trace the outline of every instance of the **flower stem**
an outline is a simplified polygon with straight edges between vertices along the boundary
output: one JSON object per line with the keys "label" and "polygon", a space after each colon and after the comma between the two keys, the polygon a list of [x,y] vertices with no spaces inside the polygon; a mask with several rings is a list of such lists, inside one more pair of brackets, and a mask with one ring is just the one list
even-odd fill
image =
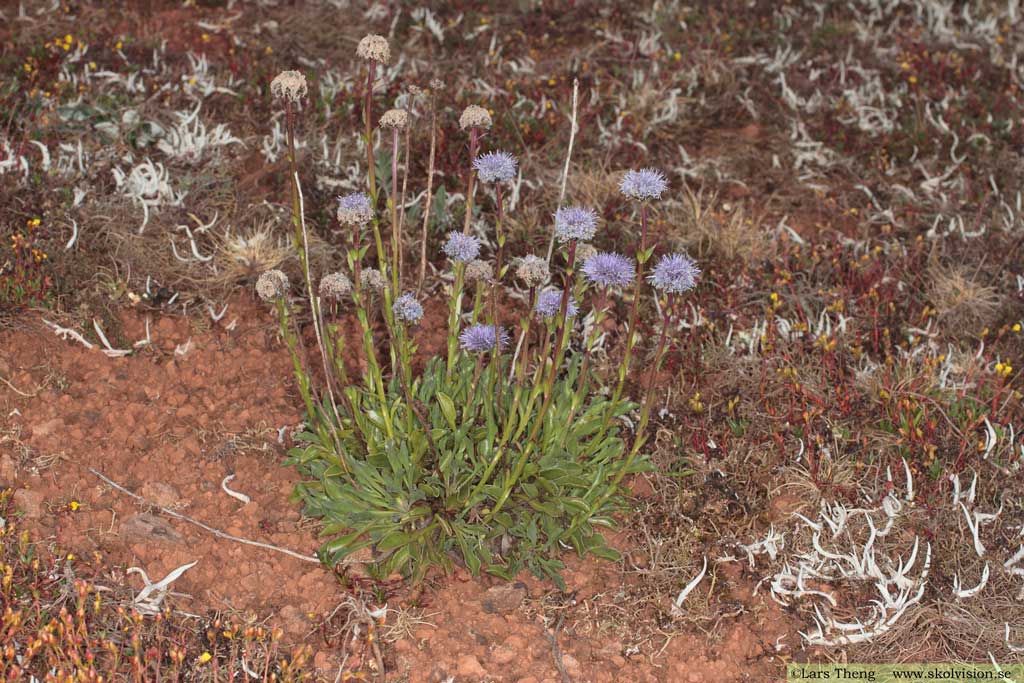
{"label": "flower stem", "polygon": [[375,160],[373,151],[372,136],[372,112],[373,90],[376,62],[370,61],[368,67],[368,71],[364,101],[364,109],[363,114],[365,130],[365,138],[368,168],[368,178],[370,194],[375,201],[376,197]]}
{"label": "flower stem", "polygon": [[628,329],[625,352],[623,360],[619,367],[617,383],[600,427],[596,435],[591,442],[595,444],[600,444],[611,422],[613,411],[621,399],[626,378],[631,365],[632,355],[636,342],[637,327],[639,320],[639,310],[640,292],[644,276],[645,266],[650,257],[647,244],[648,227],[647,212],[647,206],[646,202],[641,205],[641,245],[636,255],[637,263],[637,273],[634,281],[632,302],[628,322]]}
{"label": "flower stem", "polygon": [[392,286],[393,294],[397,297],[400,291],[400,277],[399,266],[402,248],[398,218],[398,171],[399,149],[399,128],[392,128],[391,195],[388,202],[390,209],[390,215],[392,226]]}
{"label": "flower stem", "polygon": [[[371,392],[375,392],[380,403],[379,412],[384,423],[386,433],[389,439],[394,439],[393,427],[391,421],[391,413],[382,379],[382,372],[376,357],[372,329],[369,323],[368,310],[361,295],[356,295],[357,314],[363,334],[363,347],[367,360],[367,366],[368,370],[366,380]],[[385,300],[384,305],[390,309],[389,303]],[[390,321],[386,321],[387,325],[391,325]]]}
{"label": "flower stem", "polygon": [[465,269],[465,264],[460,262],[455,264],[455,281],[452,296],[450,303],[449,326],[447,346],[446,384],[450,384],[455,364],[459,334],[461,323],[461,303]]}
{"label": "flower stem", "polygon": [[494,397],[494,404],[496,408],[497,420],[501,422],[502,406],[502,397],[503,393],[500,388],[501,374],[501,352],[498,335],[499,329],[497,310],[497,293],[498,287],[497,282],[491,282],[489,286],[490,290],[490,319],[489,324],[493,326],[495,333],[495,344],[491,354],[491,372],[489,378],[490,386],[489,388]]}
{"label": "flower stem", "polygon": [[289,308],[285,296],[277,297],[276,303],[282,334],[289,349],[300,394],[306,407],[307,414],[311,420],[316,415],[310,390],[310,375],[306,368],[309,362],[305,362],[305,349],[301,342],[295,322],[290,314]]}
{"label": "flower stem", "polygon": [[505,267],[503,262],[504,248],[506,238],[503,232],[503,192],[501,184],[499,182],[496,187],[496,230],[497,248],[495,272],[497,281],[501,281],[503,279]]}
{"label": "flower stem", "polygon": [[[301,266],[312,317],[312,322],[326,377],[328,398],[334,419],[329,420],[332,435],[336,443],[340,446],[340,440],[334,422],[340,424],[341,420],[334,394],[333,379],[321,327],[321,320],[318,298],[314,292],[309,262],[309,252],[304,215],[302,192],[297,166],[294,137],[294,112],[290,102],[286,102],[286,120],[288,155],[291,172],[291,186],[293,217],[293,225],[295,232],[295,243]],[[316,419],[312,413],[310,419]]]}
{"label": "flower stem", "polygon": [[[485,517],[484,522],[489,523],[507,500],[537,445],[537,438],[543,426],[553,393],[553,379],[556,368],[560,364],[554,360],[560,355],[557,351],[558,342],[556,342],[556,349],[551,355],[553,365],[552,370],[544,387],[544,398],[529,434],[525,441],[525,446],[522,450],[513,470],[507,479],[502,491],[494,506]],[[534,402],[542,390],[539,382],[531,393],[525,414],[529,416]],[[563,291],[562,317],[563,321],[559,328],[558,338],[560,342],[564,336],[564,312],[567,307],[567,298]],[[512,439],[517,441],[524,430],[528,421],[524,420]],[[570,247],[570,273],[574,259],[575,242],[571,242]],[[542,364],[538,371],[542,375],[544,368]],[[495,463],[501,452],[495,454]],[[568,289],[568,280],[565,285]]]}
{"label": "flower stem", "polygon": [[585,348],[583,361],[581,367],[569,417],[567,423],[572,424],[574,418],[582,404],[584,395],[589,385],[589,365],[592,354],[592,350],[600,331],[607,309],[607,297],[608,287],[606,286],[599,292],[595,306],[595,312],[593,326],[590,334],[585,342]]}
{"label": "flower stem", "polygon": [[474,403],[478,385],[483,367],[483,355],[479,354],[475,363],[472,381],[470,385],[465,405],[463,409],[463,418],[462,420],[464,424],[474,422],[476,418],[476,412]]}
{"label": "flower stem", "polygon": [[476,173],[472,163],[476,159],[479,140],[479,133],[478,128],[474,126],[470,130],[470,153],[469,157],[470,161],[467,176],[467,189],[465,207],[465,215],[463,233],[468,235],[471,229]]}
{"label": "flower stem", "polygon": [[399,211],[398,224],[399,245],[398,256],[395,266],[400,278],[403,272],[404,266],[404,249],[402,243],[405,229],[406,207],[406,195],[408,186],[410,143],[410,126],[405,127],[404,148],[404,155],[402,185],[398,200]]}
{"label": "flower stem", "polygon": [[569,323],[567,314],[569,298],[572,294],[576,251],[576,240],[571,240],[569,245],[567,266],[557,322],[558,326],[554,351],[552,355],[552,364],[545,387],[545,404],[550,402],[556,376],[564,355],[565,340]]}

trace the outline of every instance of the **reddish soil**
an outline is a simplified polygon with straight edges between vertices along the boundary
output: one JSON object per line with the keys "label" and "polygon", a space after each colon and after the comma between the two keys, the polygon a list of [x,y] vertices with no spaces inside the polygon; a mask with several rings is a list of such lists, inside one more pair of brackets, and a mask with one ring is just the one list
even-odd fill
{"label": "reddish soil", "polygon": [[[112,358],[59,338],[30,316],[22,319],[20,328],[0,333],[0,375],[11,383],[0,385],[0,487],[15,486],[15,504],[23,511],[37,539],[102,563],[109,580],[142,588],[141,578],[124,570],[140,566],[154,582],[181,565],[198,560],[172,587],[184,595],[168,599],[176,609],[195,614],[231,612],[267,619],[284,630],[287,641],[310,644],[327,680],[333,680],[341,663],[337,648],[327,643],[317,628],[345,596],[345,589],[328,569],[287,555],[219,538],[190,524],[144,507],[101,481],[88,468],[94,468],[146,498],[235,536],[312,554],[318,545],[312,525],[302,522],[297,505],[288,499],[296,474],[280,464],[285,450],[278,442],[278,429],[298,424],[301,404],[293,387],[290,361],[265,310],[241,298],[233,300],[222,322],[208,325],[150,312],[152,346],[130,357]],[[558,672],[541,599],[559,591],[525,574],[515,586],[464,574],[433,578],[426,590],[400,587],[388,607],[421,606],[424,624],[412,625],[405,636],[383,648],[388,681],[551,683],[568,680],[578,683],[773,680],[783,679],[784,659],[799,642],[795,620],[754,590],[738,563],[714,565],[697,593],[706,593],[713,573],[716,589],[742,608],[737,617],[720,615],[714,637],[699,631],[648,642],[635,653],[626,637],[600,627],[600,615],[590,615],[591,597],[613,595],[640,578],[612,563],[566,555],[565,579],[576,602],[557,636],[566,675]],[[145,313],[130,311],[122,316],[127,343],[144,338]],[[223,492],[219,483],[231,472],[237,476],[229,485],[253,499],[247,506]],[[625,550],[622,536],[611,542]],[[174,352],[190,341],[187,353]]]}

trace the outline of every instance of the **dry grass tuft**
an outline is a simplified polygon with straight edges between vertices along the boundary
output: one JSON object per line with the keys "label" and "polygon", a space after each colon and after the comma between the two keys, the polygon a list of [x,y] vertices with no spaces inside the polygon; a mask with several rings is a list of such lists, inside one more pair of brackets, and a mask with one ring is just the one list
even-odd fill
{"label": "dry grass tuft", "polygon": [[965,269],[953,266],[948,267],[933,263],[928,270],[927,297],[937,311],[938,319],[947,329],[958,332],[963,331],[979,332],[994,321],[1000,306],[1000,298],[996,289],[978,281],[975,275],[968,274]]}
{"label": "dry grass tuft", "polygon": [[729,261],[739,261],[750,263],[774,257],[776,240],[766,237],[760,229],[760,220],[756,217],[749,216],[743,204],[719,203],[717,193],[712,193],[707,197],[702,189],[695,193],[687,186],[679,221],[683,228],[684,239],[695,251],[698,257],[714,255]]}
{"label": "dry grass tuft", "polygon": [[214,262],[218,281],[225,285],[254,281],[259,274],[271,269],[280,269],[284,263],[292,257],[291,248],[286,239],[279,234],[275,234],[273,223],[269,221],[262,221],[249,229],[236,232],[227,231],[218,237],[214,257]]}
{"label": "dry grass tuft", "polygon": [[610,200],[619,196],[618,185],[622,174],[612,174],[598,165],[589,165],[585,167],[574,168],[571,177],[569,197],[573,197],[571,202],[593,207],[605,206]]}

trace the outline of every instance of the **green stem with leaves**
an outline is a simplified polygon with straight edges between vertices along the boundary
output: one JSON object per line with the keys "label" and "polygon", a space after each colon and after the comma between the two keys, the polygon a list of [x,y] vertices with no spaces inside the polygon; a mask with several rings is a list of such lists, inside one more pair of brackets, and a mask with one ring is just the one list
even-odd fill
{"label": "green stem with leaves", "polygon": [[447,346],[446,384],[450,384],[455,365],[458,348],[458,339],[461,326],[461,303],[466,265],[459,261],[454,268],[455,279],[450,306]]}
{"label": "green stem with leaves", "polygon": [[666,351],[667,333],[672,321],[672,310],[675,296],[669,293],[662,322],[662,328],[655,356],[655,361],[649,372],[648,381],[640,418],[634,437],[633,445],[626,458],[622,461],[608,485],[600,496],[582,512],[577,514],[570,526],[562,535],[562,539],[567,539],[578,529],[580,525],[598,511],[617,490],[622,479],[628,472],[646,441],[646,432],[654,399],[655,382]]}
{"label": "green stem with leaves", "polygon": [[628,330],[624,358],[619,367],[617,383],[611,399],[606,410],[600,427],[592,442],[597,444],[601,442],[611,422],[613,412],[622,397],[626,378],[630,369],[633,351],[636,344],[637,327],[639,320],[639,310],[640,294],[645,272],[645,267],[653,252],[647,245],[648,227],[647,205],[645,201],[641,206],[641,244],[636,254],[637,266],[637,272],[634,280],[633,293],[628,324]]}

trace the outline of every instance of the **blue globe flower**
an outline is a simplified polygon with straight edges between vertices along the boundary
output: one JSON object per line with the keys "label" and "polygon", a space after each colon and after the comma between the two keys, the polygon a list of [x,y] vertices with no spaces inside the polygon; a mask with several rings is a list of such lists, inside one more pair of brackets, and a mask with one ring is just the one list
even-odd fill
{"label": "blue globe flower", "polygon": [[[534,309],[535,313],[542,318],[551,318],[557,316],[560,310],[563,290],[549,290],[539,294]],[[567,317],[574,317],[578,311],[577,305],[571,297],[567,303]]]}
{"label": "blue globe flower", "polygon": [[509,181],[516,176],[518,163],[515,157],[507,152],[497,151],[480,155],[473,161],[473,166],[482,182],[489,183]]}
{"label": "blue globe flower", "polygon": [[601,252],[587,259],[581,269],[584,276],[592,283],[604,287],[622,287],[632,282],[635,276],[635,269],[632,261],[617,253]]}
{"label": "blue globe flower", "polygon": [[645,168],[640,170],[631,170],[627,172],[620,183],[619,189],[623,195],[638,200],[660,199],[661,195],[667,188],[667,180],[663,173],[653,168]]}
{"label": "blue globe flower", "polygon": [[460,346],[463,350],[474,352],[486,352],[491,351],[497,346],[499,350],[508,344],[509,336],[501,326],[477,324],[466,329],[459,335]]}
{"label": "blue globe flower", "polygon": [[406,293],[397,298],[392,306],[393,314],[396,320],[407,323],[413,324],[419,321],[423,316],[424,312],[422,306],[411,293]]}
{"label": "blue globe flower", "polygon": [[371,200],[366,194],[357,192],[338,197],[338,201],[337,218],[342,225],[362,225],[368,223],[372,218],[372,211]]}
{"label": "blue globe flower", "polygon": [[655,265],[648,279],[655,288],[666,293],[679,294],[692,289],[701,273],[700,269],[690,257],[684,254],[675,253],[664,257]]}
{"label": "blue globe flower", "polygon": [[443,249],[444,253],[456,262],[467,263],[476,259],[480,251],[480,242],[476,237],[453,231],[448,234],[448,239]]}
{"label": "blue globe flower", "polygon": [[555,214],[555,231],[557,239],[563,243],[572,241],[587,242],[592,239],[596,231],[598,217],[594,211],[581,207],[576,206],[572,207],[564,207],[557,210]]}

